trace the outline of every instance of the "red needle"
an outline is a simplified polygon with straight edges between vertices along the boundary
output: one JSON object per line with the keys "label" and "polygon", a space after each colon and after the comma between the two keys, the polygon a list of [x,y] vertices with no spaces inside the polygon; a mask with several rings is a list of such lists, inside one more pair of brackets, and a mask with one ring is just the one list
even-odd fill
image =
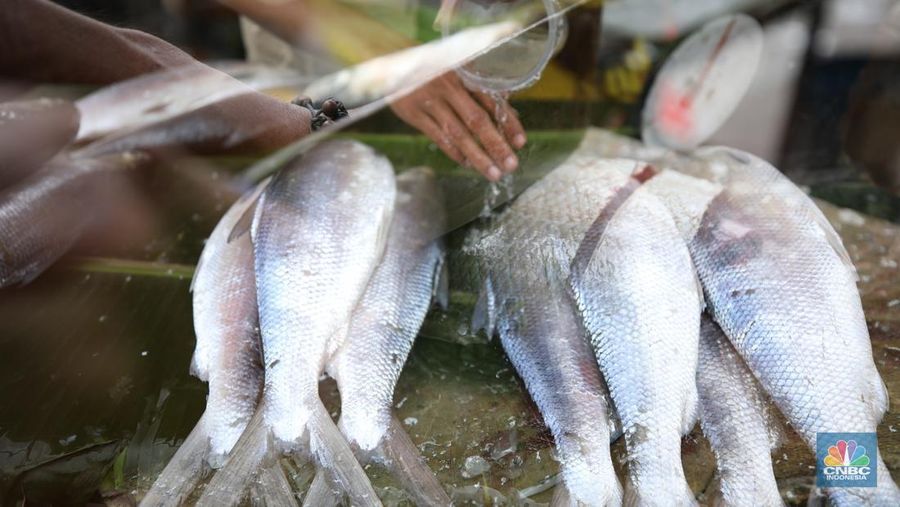
{"label": "red needle", "polygon": [[687,93],[685,93],[682,99],[682,107],[686,109],[690,107],[701,87],[706,80],[713,65],[723,49],[725,44],[729,38],[734,25],[737,20],[733,19],[726,27],[719,40],[714,48],[712,53],[704,66],[699,78]]}

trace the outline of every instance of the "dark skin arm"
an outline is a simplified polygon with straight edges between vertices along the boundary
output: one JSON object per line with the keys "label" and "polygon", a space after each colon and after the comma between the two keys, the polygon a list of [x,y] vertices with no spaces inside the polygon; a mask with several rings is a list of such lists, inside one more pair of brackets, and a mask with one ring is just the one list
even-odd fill
{"label": "dark skin arm", "polygon": [[[391,108],[399,118],[428,137],[450,158],[462,165],[473,168],[490,180],[495,181],[518,168],[519,162],[515,150],[522,148],[527,140],[526,134],[515,112],[505,100],[498,101],[484,94],[469,91],[453,72],[448,72],[392,103]],[[252,19],[289,43],[302,43],[304,36],[314,31],[313,14],[306,0],[286,0],[275,2],[260,0],[218,0],[223,4]]]}
{"label": "dark skin arm", "polygon": [[[146,33],[110,26],[73,12],[44,0],[5,0],[0,13],[0,76],[16,81],[83,83],[102,85],[169,68],[185,66],[205,66],[171,44]],[[211,112],[216,125],[229,128],[241,134],[239,142],[233,142],[233,136],[226,136],[220,127],[209,138],[191,128],[171,129],[169,144],[190,149],[198,147],[206,151],[255,151],[269,149],[286,144],[310,132],[310,112],[304,108],[292,106],[260,93],[247,93],[236,98],[171,120],[186,125],[203,123]]]}
{"label": "dark skin arm", "polygon": [[183,65],[200,64],[187,54],[168,43],[143,32],[110,26],[44,0],[4,0],[4,6],[0,13],[0,75],[20,80],[98,84],[108,84],[165,68]]}

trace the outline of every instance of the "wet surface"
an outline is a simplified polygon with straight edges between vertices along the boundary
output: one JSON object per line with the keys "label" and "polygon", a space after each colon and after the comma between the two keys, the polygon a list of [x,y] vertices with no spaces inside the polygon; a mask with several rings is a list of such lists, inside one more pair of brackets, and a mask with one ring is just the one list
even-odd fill
{"label": "wet surface", "polygon": [[[144,492],[200,416],[205,402],[206,385],[187,375],[194,342],[189,288],[192,265],[202,247],[202,238],[234,196],[224,188],[205,194],[184,190],[191,182],[180,178],[176,184],[158,175],[145,188],[149,196],[166,196],[167,214],[158,216],[151,243],[137,240],[119,243],[116,252],[124,261],[64,262],[31,285],[0,292],[0,497],[5,505],[23,496],[37,501],[126,503]],[[541,492],[557,472],[550,436],[498,344],[468,333],[467,318],[476,296],[456,285],[448,314],[433,311],[400,379],[395,396],[396,412],[434,471],[458,502],[486,503],[530,493],[533,501],[548,502],[552,491]],[[822,202],[823,210],[841,235],[857,267],[877,365],[892,395],[900,397],[900,226]],[[814,458],[795,435],[787,435],[784,445],[773,453],[776,474],[785,499],[792,504],[803,504],[814,481]],[[708,445],[696,429],[683,443],[683,460],[691,488],[702,495],[714,477],[714,462]],[[371,141],[401,168],[441,157],[418,139],[399,136]],[[889,469],[900,478],[900,409],[892,408],[879,427],[879,443]],[[191,161],[192,181],[204,188],[244,165],[241,160],[223,161]],[[388,504],[404,502],[404,493],[375,465],[368,469]],[[471,175],[437,164],[437,169],[473,196],[483,196],[485,188],[473,184]],[[312,468],[285,464],[290,478],[301,491],[312,478]],[[327,405],[336,411],[339,404],[333,382],[322,384]],[[621,474],[625,450],[621,441],[614,444],[613,453]],[[110,250],[95,245],[83,248],[86,253],[107,255]],[[558,138],[546,137],[545,145],[564,144]],[[539,148],[541,135],[531,137]]]}

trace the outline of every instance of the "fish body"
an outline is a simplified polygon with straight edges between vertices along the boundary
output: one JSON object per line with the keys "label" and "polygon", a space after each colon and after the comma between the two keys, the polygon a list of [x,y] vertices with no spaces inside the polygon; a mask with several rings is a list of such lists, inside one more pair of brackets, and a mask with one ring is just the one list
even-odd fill
{"label": "fish body", "polygon": [[[887,407],[887,393],[874,364],[865,319],[856,285],[855,272],[838,237],[811,200],[770,165],[751,155],[729,148],[704,148],[697,155],[706,162],[710,177],[725,187],[710,203],[689,246],[705,293],[710,312],[779,409],[811,448],[815,449],[817,432],[874,432]],[[836,505],[899,505],[900,493],[878,453],[878,486],[874,488],[833,488],[827,492]]]}
{"label": "fish body", "polygon": [[82,234],[93,222],[98,212],[110,199],[109,191],[114,178],[144,162],[147,157],[131,152],[74,160],[67,156],[59,156],[36,172],[0,194],[0,287],[28,283],[56,261],[78,241]]}
{"label": "fish body", "polygon": [[76,125],[78,142],[86,142],[110,135],[130,131],[172,118],[229,98],[256,90],[291,85],[298,77],[288,73],[244,63],[233,63],[215,68],[193,63],[142,75],[104,87],[78,100],[75,105],[82,118],[81,126]]}
{"label": "fish body", "polygon": [[[778,423],[769,411],[766,398],[752,373],[716,323],[704,315],[701,324],[699,363],[697,376],[701,427],[716,456],[718,479],[717,501],[711,502],[716,505],[731,506],[757,505],[770,507],[783,505],[770,458],[764,459],[778,443]],[[747,456],[756,456],[754,467],[747,467]]]}
{"label": "fish body", "polygon": [[223,153],[258,153],[280,148],[309,133],[309,113],[306,109],[282,102],[251,90],[245,90],[241,93],[234,94],[149,124],[143,124],[107,135],[79,149],[77,155],[93,157],[130,150],[138,150],[161,156],[169,152],[182,150],[200,154]]}
{"label": "fish body", "polygon": [[233,228],[252,205],[265,186],[265,182],[230,207],[207,240],[192,282],[194,324],[197,341],[191,367],[192,374],[209,383],[209,393],[204,414],[142,500],[141,506],[176,506],[184,501],[208,469],[208,465],[220,466],[255,412],[263,381],[255,283],[253,268],[253,248],[249,235],[243,235],[229,242],[228,238]]}
{"label": "fish body", "polygon": [[265,182],[236,202],[222,218],[205,245],[192,286],[195,330],[197,342],[191,368],[194,375],[209,382],[210,389],[204,418],[209,427],[210,441],[210,461],[214,466],[221,463],[241,434],[255,411],[263,380],[262,355],[259,332],[252,243],[249,235],[243,235],[229,242],[229,235],[236,224],[265,188]]}
{"label": "fish body", "polygon": [[635,182],[633,189],[615,211],[600,213],[573,261],[570,279],[571,288],[620,419],[625,439],[629,462],[625,501],[629,505],[692,505],[696,503],[686,480],[681,461],[681,437],[693,427],[696,416],[696,377],[701,297],[688,250],[671,215],[662,202]]}
{"label": "fish body", "polygon": [[391,420],[394,389],[405,361],[432,301],[436,279],[443,264],[443,252],[439,237],[443,224],[443,207],[432,171],[428,169],[413,169],[397,177],[397,200],[384,255],[375,271],[363,296],[353,313],[346,342],[333,359],[328,371],[337,380],[342,400],[341,427],[350,442],[367,451],[374,450],[386,432]]}
{"label": "fish body", "polygon": [[343,338],[352,312],[364,290],[382,254],[393,210],[395,191],[393,172],[390,163],[367,146],[351,141],[334,141],[321,144],[306,154],[300,162],[274,177],[258,205],[253,225],[259,311],[266,372],[266,419],[271,425],[275,440],[292,450],[305,432],[312,405],[319,404],[318,383],[325,366],[332,337]]}
{"label": "fish body", "polygon": [[[330,360],[328,371],[337,381],[341,396],[341,415],[339,426],[349,442],[358,446],[357,457],[363,460],[374,458],[384,463],[420,505],[450,505],[450,500],[393,413],[393,393],[402,369],[437,289],[443,266],[444,256],[440,235],[444,227],[444,209],[433,171],[427,168],[414,168],[397,176],[396,203],[385,252],[353,314],[346,341]],[[332,495],[324,474],[319,472],[304,501],[304,505],[324,505]],[[337,497],[329,501],[336,504]]]}
{"label": "fish body", "polygon": [[[277,453],[311,456],[349,495],[354,505],[380,505],[376,493],[318,395],[318,384],[331,352],[340,348],[346,336],[350,317],[382,255],[394,207],[395,181],[391,164],[368,146],[351,140],[333,140],[319,144],[276,174],[256,203],[250,233],[253,240],[258,309],[265,376],[263,392],[257,409],[224,465],[210,481],[197,506],[235,505],[241,501],[256,476],[267,470]],[[245,234],[242,227],[236,227],[231,236]]]}
{"label": "fish body", "polygon": [[609,408],[604,397],[606,390],[575,308],[566,289],[569,263],[574,256],[579,242],[603,206],[628,179],[635,163],[619,161],[601,161],[576,155],[533,185],[499,216],[486,233],[472,233],[465,249],[480,260],[487,278],[481,304],[485,315],[476,316],[489,330],[496,327],[505,351],[521,377],[554,437],[564,480],[572,500],[588,505],[618,505],[622,499],[621,487],[613,469],[608,443],[610,439]]}

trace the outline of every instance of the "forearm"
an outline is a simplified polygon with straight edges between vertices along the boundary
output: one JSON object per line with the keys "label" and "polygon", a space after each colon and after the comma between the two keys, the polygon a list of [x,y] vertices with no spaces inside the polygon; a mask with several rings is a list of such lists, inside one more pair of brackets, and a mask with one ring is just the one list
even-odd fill
{"label": "forearm", "polygon": [[76,83],[107,84],[164,68],[184,65],[199,64],[189,55],[174,46],[143,32],[113,27],[78,14],[44,0],[4,0],[4,6],[0,11],[0,76],[19,80],[72,82]]}
{"label": "forearm", "polygon": [[273,2],[262,0],[219,0],[220,3],[240,14],[247,17],[289,43],[295,43],[302,40],[307,29],[306,25],[311,14],[304,0],[287,0],[280,2]]}

